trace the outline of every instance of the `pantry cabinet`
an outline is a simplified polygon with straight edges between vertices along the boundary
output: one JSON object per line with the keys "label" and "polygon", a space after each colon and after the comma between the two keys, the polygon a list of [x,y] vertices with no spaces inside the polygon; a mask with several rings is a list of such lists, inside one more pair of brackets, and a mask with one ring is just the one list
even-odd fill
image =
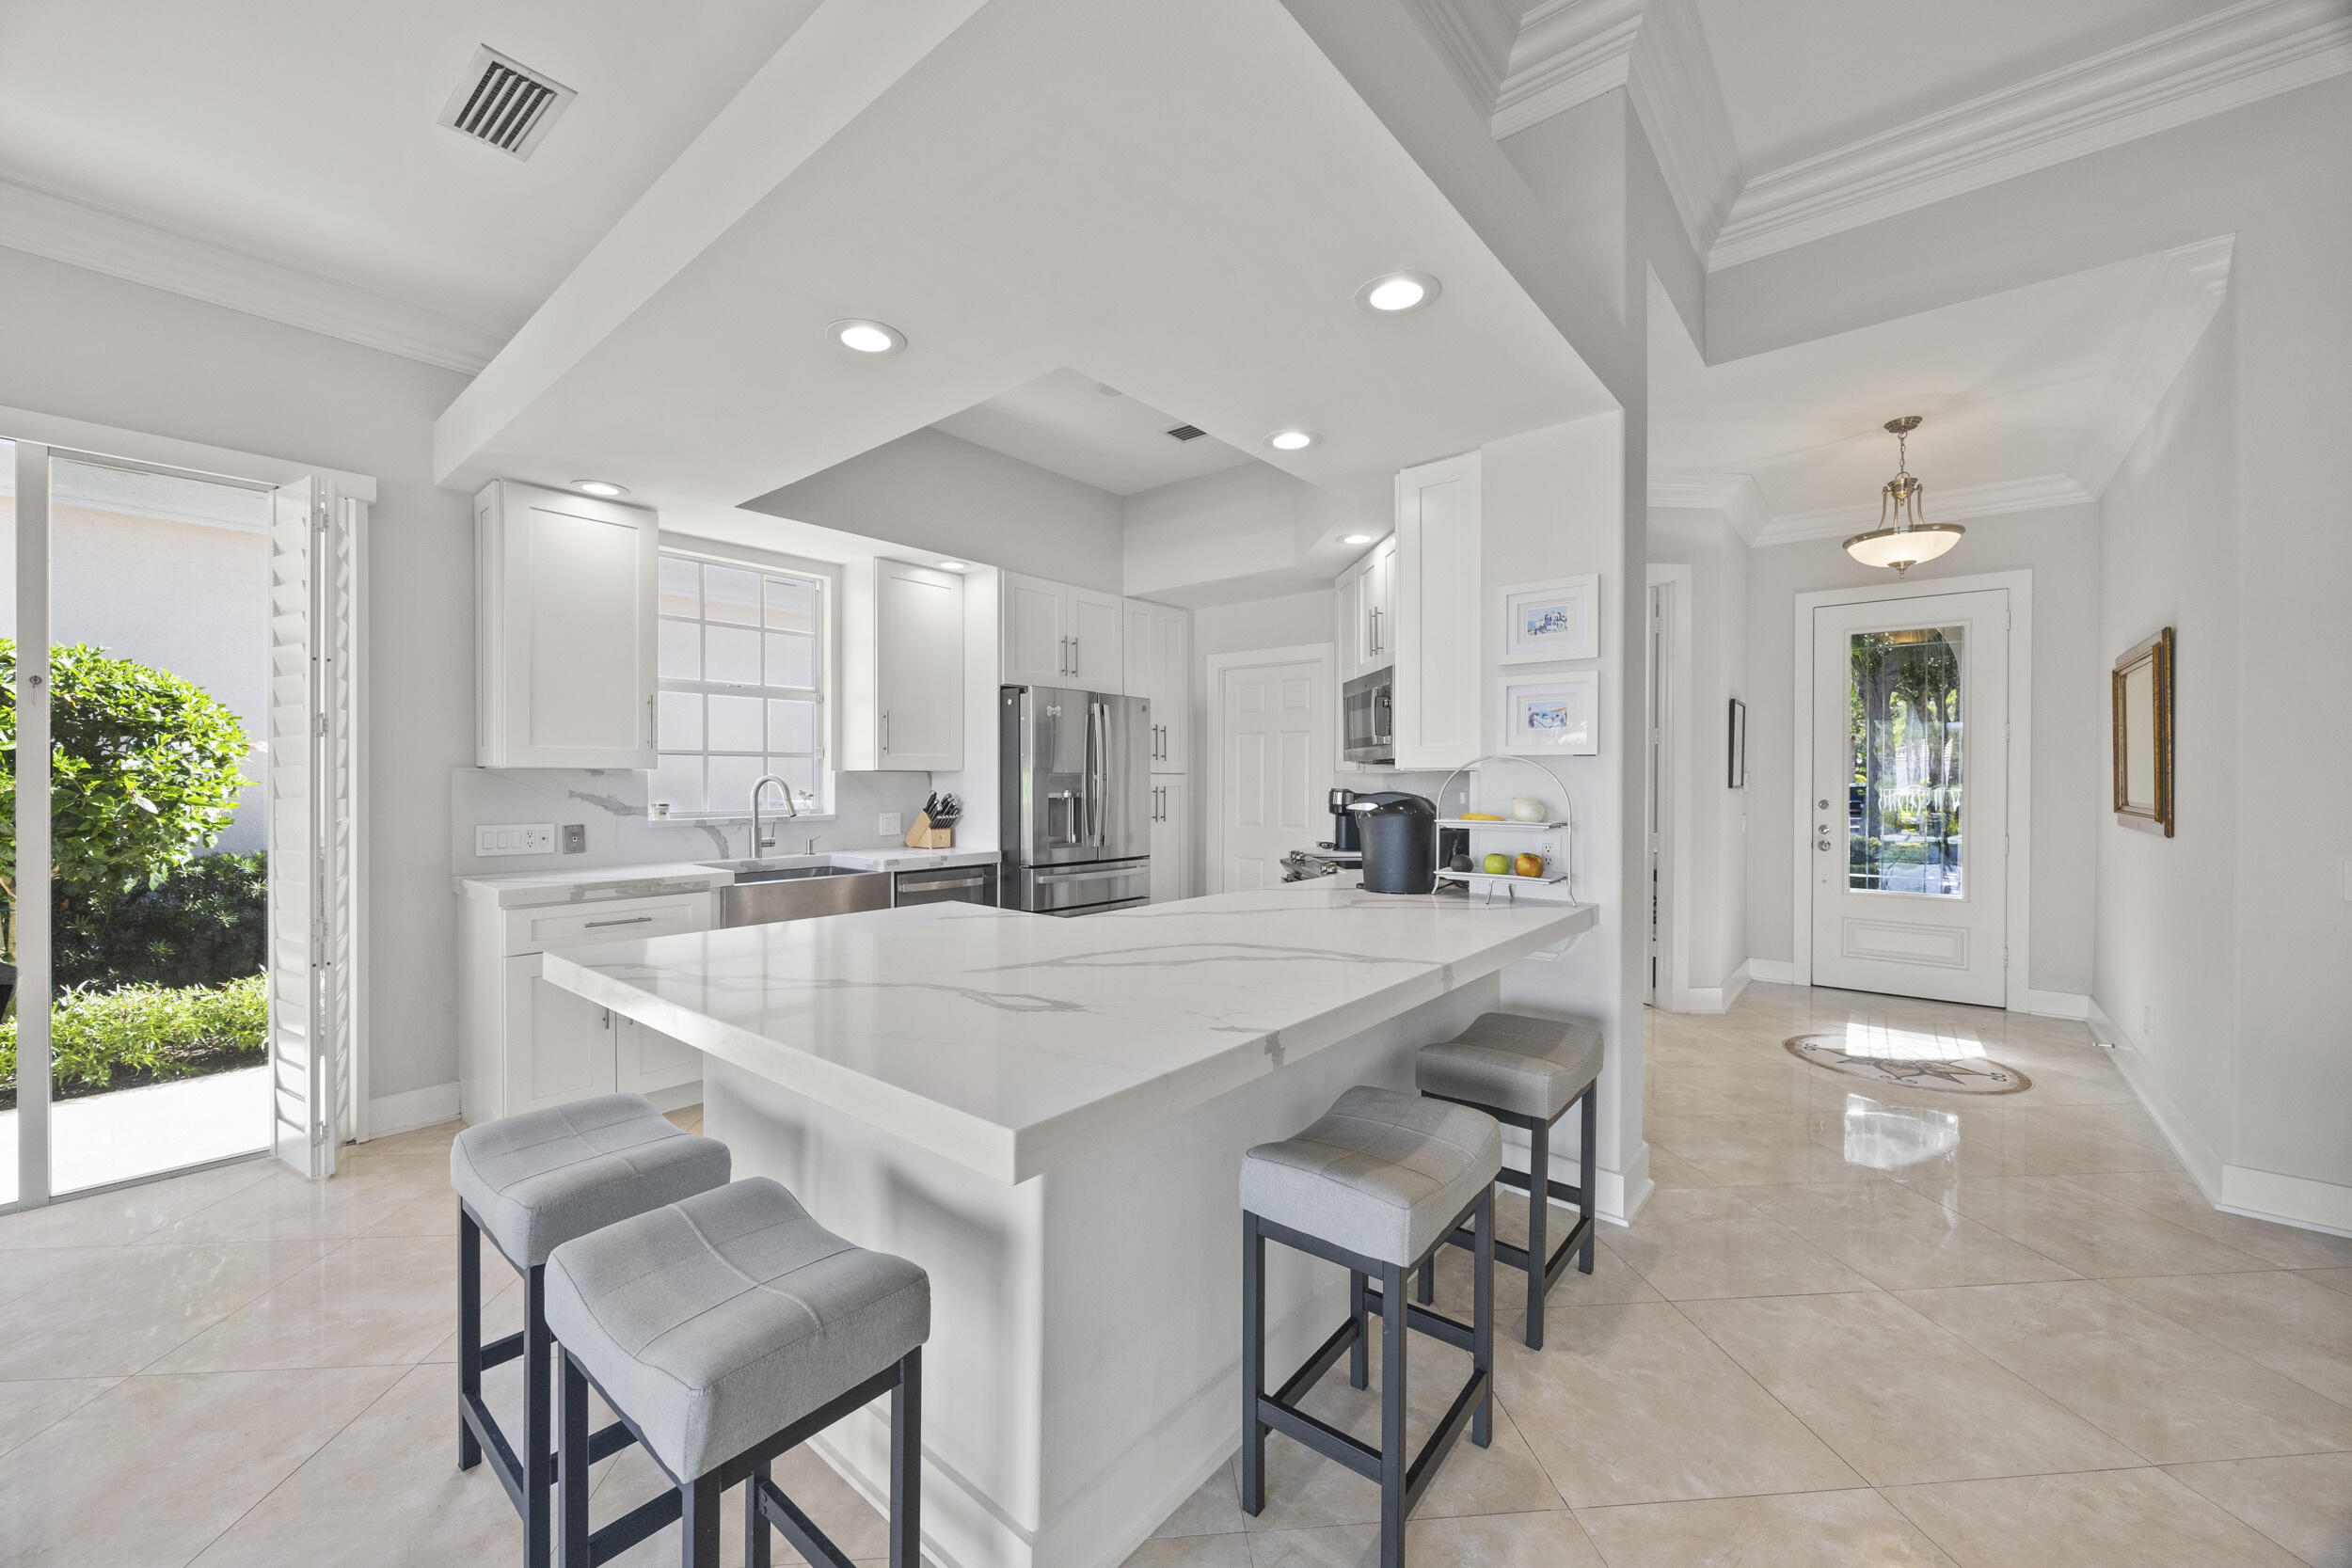
{"label": "pantry cabinet", "polygon": [[1191,896],[1193,833],[1188,778],[1176,775],[1153,775],[1150,781],[1150,897],[1154,904]]}
{"label": "pantry cabinet", "polygon": [[[1388,580],[1392,613],[1381,620],[1383,644],[1393,649],[1393,730],[1398,768],[1452,768],[1474,759],[1481,752],[1486,638],[1481,631],[1481,459],[1472,452],[1401,471],[1395,481],[1396,526],[1392,572]],[[1386,627],[1393,621],[1392,642]]]}
{"label": "pantry cabinet", "polygon": [[496,481],[476,497],[478,647],[477,765],[488,768],[652,768],[655,765],[657,514],[642,509],[510,481]]}
{"label": "pantry cabinet", "polygon": [[1151,705],[1150,770],[1154,774],[1181,774],[1189,770],[1191,738],[1190,611],[1148,601],[1130,599],[1125,602],[1124,657],[1125,660],[1124,695],[1148,698]]}

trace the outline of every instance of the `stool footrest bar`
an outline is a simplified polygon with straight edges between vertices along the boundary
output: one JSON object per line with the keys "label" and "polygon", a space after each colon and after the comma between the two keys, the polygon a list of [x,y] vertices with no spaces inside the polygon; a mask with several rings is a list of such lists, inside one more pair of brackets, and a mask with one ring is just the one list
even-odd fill
{"label": "stool footrest bar", "polygon": [[1381,1451],[1292,1406],[1263,1396],[1257,1402],[1258,1418],[1270,1427],[1375,1482],[1380,1475]]}
{"label": "stool footrest bar", "polygon": [[[1474,1327],[1446,1316],[1418,1303],[1406,1302],[1406,1323],[1408,1326],[1467,1353],[1474,1350]],[[1379,1289],[1368,1287],[1365,1292],[1367,1311],[1376,1315],[1383,1314],[1383,1293]]]}
{"label": "stool footrest bar", "polygon": [[517,1332],[484,1345],[480,1348],[478,1364],[481,1369],[485,1370],[517,1358],[524,1354],[526,1337],[524,1331]]}
{"label": "stool footrest bar", "polygon": [[1358,1320],[1351,1318],[1341,1324],[1271,1398],[1284,1405],[1293,1404],[1318,1382],[1323,1375],[1350,1349],[1363,1330]]}
{"label": "stool footrest bar", "polygon": [[808,1562],[825,1568],[855,1568],[849,1557],[774,1482],[755,1476],[745,1483],[754,1490],[750,1502]]}
{"label": "stool footrest bar", "polygon": [[680,1497],[675,1488],[667,1489],[591,1534],[588,1543],[588,1556],[591,1568],[604,1562],[677,1521],[681,1515]]}
{"label": "stool footrest bar", "polygon": [[1408,1516],[1428,1485],[1435,1480],[1438,1466],[1470,1419],[1487,1388],[1491,1374],[1479,1370],[1467,1381],[1420,1453],[1410,1461],[1406,1478],[1405,1510]]}

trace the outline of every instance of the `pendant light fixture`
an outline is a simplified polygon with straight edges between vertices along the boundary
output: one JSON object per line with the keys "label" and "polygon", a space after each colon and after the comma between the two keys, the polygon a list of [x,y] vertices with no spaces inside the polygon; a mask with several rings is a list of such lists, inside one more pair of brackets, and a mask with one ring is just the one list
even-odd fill
{"label": "pendant light fixture", "polygon": [[1899,438],[1899,472],[1883,489],[1881,527],[1846,539],[1843,548],[1860,563],[1875,567],[1893,567],[1901,577],[1911,564],[1937,558],[1950,549],[1965,532],[1960,525],[1926,523],[1919,515],[1924,484],[1907,472],[1907,436],[1923,422],[1920,416],[1905,416],[1887,421],[1884,428]]}

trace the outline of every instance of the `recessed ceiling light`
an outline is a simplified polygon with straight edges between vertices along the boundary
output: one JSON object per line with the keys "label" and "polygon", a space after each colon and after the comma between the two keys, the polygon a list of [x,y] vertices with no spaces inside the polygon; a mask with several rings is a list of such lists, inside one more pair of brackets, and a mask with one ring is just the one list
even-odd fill
{"label": "recessed ceiling light", "polygon": [[961,572],[968,569],[968,563],[960,561],[943,560],[936,563],[939,569],[954,572]]}
{"label": "recessed ceiling light", "polygon": [[1359,306],[1378,313],[1392,314],[1412,310],[1432,302],[1441,291],[1439,279],[1426,273],[1404,271],[1384,275],[1364,284],[1356,294]]}
{"label": "recessed ceiling light", "polygon": [[1359,532],[1343,536],[1341,543],[1350,546],[1359,546],[1373,543],[1373,535]]}
{"label": "recessed ceiling light", "polygon": [[584,494],[599,498],[616,498],[628,493],[624,486],[609,482],[598,480],[580,480],[571,482],[572,487]]}
{"label": "recessed ceiling light", "polygon": [[846,319],[832,323],[828,330],[846,347],[864,354],[880,355],[896,353],[904,348],[907,341],[901,333],[883,323],[866,319]]}
{"label": "recessed ceiling light", "polygon": [[1313,446],[1320,438],[1315,433],[1295,429],[1284,429],[1267,436],[1264,444],[1275,450],[1284,451],[1295,451]]}

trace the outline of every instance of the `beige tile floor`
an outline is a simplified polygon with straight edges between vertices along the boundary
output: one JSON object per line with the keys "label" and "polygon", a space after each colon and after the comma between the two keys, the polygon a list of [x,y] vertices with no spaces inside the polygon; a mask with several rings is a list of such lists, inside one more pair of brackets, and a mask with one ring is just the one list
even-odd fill
{"label": "beige tile floor", "polygon": [[[2206,1208],[2081,1025],[1825,991],[1755,987],[1728,1016],[1649,1018],[1645,1106],[1657,1192],[1630,1229],[1604,1228],[1596,1274],[1560,1282],[1545,1352],[1516,1343],[1517,1310],[1502,1313],[1494,1445],[1457,1448],[1408,1528],[1416,1565],[2352,1565],[2352,1241],[2252,1222]],[[453,1470],[453,1231],[442,1127],[351,1149],[342,1176],[319,1185],[255,1162],[0,1219],[0,1566],[511,1565],[520,1557],[516,1521],[487,1470]],[[1376,1507],[1365,1482],[1275,1438],[1266,1513],[1243,1516],[1228,1465],[1129,1560],[1137,1568],[1302,1568],[1374,1561]],[[1876,1088],[1793,1061],[1779,1040],[1855,1019],[1973,1035],[2035,1086],[1995,1101]],[[822,1465],[799,1454],[781,1479],[855,1556],[881,1551],[880,1520]],[[1423,1430],[1462,1373],[1457,1353],[1416,1340],[1412,1411]],[[599,1513],[628,1506],[655,1484],[643,1457],[624,1452],[598,1476]],[[1325,1418],[1371,1437],[1377,1405],[1334,1376],[1313,1397]],[[489,1332],[514,1327],[518,1295],[494,1268]],[[1440,1276],[1446,1305],[1467,1302],[1468,1259],[1450,1253]],[[675,1539],[656,1538],[626,1561],[675,1561]],[[513,1365],[492,1372],[492,1398],[512,1407]]]}

